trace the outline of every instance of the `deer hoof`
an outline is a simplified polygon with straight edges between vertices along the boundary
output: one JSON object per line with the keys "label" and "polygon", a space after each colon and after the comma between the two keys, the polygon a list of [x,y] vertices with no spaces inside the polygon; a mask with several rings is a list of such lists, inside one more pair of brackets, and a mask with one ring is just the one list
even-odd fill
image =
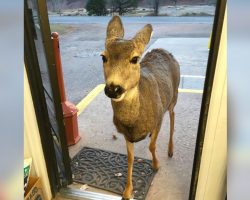
{"label": "deer hoof", "polygon": [[154,161],[153,160],[152,167],[154,171],[158,171],[158,170],[160,166],[159,167],[159,162],[158,161]]}
{"label": "deer hoof", "polygon": [[168,152],[168,155],[171,159],[173,156],[173,152]]}
{"label": "deer hoof", "polygon": [[131,197],[127,197],[123,196],[122,199],[123,200],[128,200],[133,199],[132,194]]}
{"label": "deer hoof", "polygon": [[131,188],[126,188],[123,193],[122,200],[128,200],[132,198],[133,198],[133,189]]}

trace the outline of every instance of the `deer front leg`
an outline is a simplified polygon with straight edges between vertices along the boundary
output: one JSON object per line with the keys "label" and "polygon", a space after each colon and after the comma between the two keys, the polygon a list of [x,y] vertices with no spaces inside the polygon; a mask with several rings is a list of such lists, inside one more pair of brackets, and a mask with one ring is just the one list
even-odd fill
{"label": "deer front leg", "polygon": [[127,177],[127,181],[125,189],[123,193],[123,199],[130,199],[132,196],[133,189],[132,178],[133,167],[134,157],[134,143],[132,143],[126,140],[127,151],[128,159],[128,168]]}
{"label": "deer front leg", "polygon": [[173,110],[169,110],[170,122],[170,135],[168,149],[168,156],[171,157],[173,156],[173,142],[174,126],[174,122],[175,114]]}
{"label": "deer front leg", "polygon": [[152,155],[152,166],[154,170],[158,170],[159,168],[159,162],[156,156],[156,141],[158,134],[159,130],[158,132],[158,129],[156,129],[152,131],[151,135],[151,139],[149,147],[149,149]]}

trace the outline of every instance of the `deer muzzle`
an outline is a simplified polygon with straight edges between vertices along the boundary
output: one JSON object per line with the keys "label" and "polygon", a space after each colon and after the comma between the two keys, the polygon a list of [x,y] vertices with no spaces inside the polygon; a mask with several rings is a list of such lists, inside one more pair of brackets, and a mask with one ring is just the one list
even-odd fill
{"label": "deer muzzle", "polygon": [[108,96],[110,98],[115,99],[119,99],[125,91],[126,90],[122,87],[118,85],[110,84],[109,86],[107,83],[104,90],[107,97]]}

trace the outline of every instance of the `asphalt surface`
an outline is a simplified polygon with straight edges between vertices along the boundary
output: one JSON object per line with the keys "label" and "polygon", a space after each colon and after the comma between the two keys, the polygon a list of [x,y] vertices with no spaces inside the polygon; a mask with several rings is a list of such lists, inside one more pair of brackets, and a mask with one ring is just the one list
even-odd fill
{"label": "asphalt surface", "polygon": [[[142,17],[131,17],[123,16],[125,17],[121,17],[124,24],[125,23],[134,23],[132,24],[141,23],[162,24],[209,24],[213,23],[213,21],[214,17],[210,16],[198,17],[172,17],[164,16],[154,17],[150,16]],[[100,16],[102,17],[94,16],[50,16],[49,19],[50,23],[55,24],[91,24],[95,23],[100,24],[107,24],[111,18],[110,16]]]}

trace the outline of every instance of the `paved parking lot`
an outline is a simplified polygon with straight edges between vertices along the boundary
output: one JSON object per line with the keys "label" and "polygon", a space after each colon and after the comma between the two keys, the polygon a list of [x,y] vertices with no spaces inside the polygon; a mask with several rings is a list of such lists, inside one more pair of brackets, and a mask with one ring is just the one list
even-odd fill
{"label": "paved parking lot", "polygon": [[202,90],[204,83],[207,64],[208,55],[209,51],[208,46],[209,38],[160,38],[155,41],[148,49],[149,51],[155,48],[161,48],[166,49],[173,54],[175,58],[176,58],[180,65],[181,73],[181,77],[180,88],[185,89],[191,89]]}

